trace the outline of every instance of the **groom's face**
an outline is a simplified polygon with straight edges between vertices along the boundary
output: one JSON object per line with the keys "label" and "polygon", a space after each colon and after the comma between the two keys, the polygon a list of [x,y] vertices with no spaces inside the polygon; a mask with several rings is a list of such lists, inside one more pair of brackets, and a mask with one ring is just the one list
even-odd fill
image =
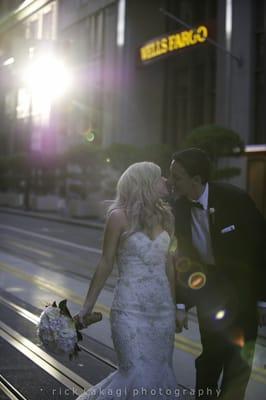
{"label": "groom's face", "polygon": [[175,192],[178,197],[181,196],[189,196],[190,193],[193,186],[193,178],[191,178],[187,172],[181,164],[173,160],[171,163],[170,168],[170,176],[169,180],[171,185],[173,185],[174,189]]}

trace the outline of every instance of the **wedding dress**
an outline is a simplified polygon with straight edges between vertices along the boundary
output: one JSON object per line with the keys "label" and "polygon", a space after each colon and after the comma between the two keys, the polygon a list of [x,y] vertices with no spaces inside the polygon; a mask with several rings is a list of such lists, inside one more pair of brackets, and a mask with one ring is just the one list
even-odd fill
{"label": "wedding dress", "polygon": [[172,300],[169,282],[166,273],[166,258],[170,241],[170,237],[166,231],[162,231],[153,241],[144,232],[135,232],[128,237],[120,244],[117,256],[117,260],[119,275],[115,290],[110,316],[112,338],[118,358],[118,370],[112,373],[98,384],[79,396],[77,400],[109,400],[118,399],[129,400],[141,399],[149,400],[153,399],[168,400],[176,398],[177,384],[172,365],[172,361],[174,346],[175,324],[175,306]]}

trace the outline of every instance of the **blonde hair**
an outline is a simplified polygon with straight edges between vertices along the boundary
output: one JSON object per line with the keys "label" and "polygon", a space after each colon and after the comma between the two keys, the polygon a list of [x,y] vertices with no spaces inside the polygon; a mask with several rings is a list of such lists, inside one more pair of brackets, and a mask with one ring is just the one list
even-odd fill
{"label": "blonde hair", "polygon": [[108,210],[108,216],[115,209],[123,209],[125,212],[129,226],[126,236],[127,236],[136,231],[145,231],[150,235],[156,225],[161,225],[172,237],[174,229],[174,221],[172,213],[169,206],[165,202],[160,199],[156,185],[161,177],[161,170],[159,166],[151,162],[140,162],[133,164],[127,168],[120,178],[117,184],[116,197],[112,203]]}

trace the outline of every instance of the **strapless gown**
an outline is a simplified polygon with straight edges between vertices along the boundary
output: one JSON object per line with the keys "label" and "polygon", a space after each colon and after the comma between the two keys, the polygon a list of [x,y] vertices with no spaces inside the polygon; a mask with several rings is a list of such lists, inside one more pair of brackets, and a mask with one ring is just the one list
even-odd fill
{"label": "strapless gown", "polygon": [[118,359],[118,370],[112,373],[103,380],[79,396],[77,400],[111,400],[115,399],[130,400],[142,399],[149,400],[159,399],[166,400],[177,398],[178,387],[172,364],[175,330],[175,306],[172,300],[169,282],[166,273],[166,258],[170,242],[170,238],[167,232],[163,231],[152,241],[144,232],[135,232],[122,242],[118,251],[117,260],[119,275],[115,289],[110,315],[111,330],[114,346]]}

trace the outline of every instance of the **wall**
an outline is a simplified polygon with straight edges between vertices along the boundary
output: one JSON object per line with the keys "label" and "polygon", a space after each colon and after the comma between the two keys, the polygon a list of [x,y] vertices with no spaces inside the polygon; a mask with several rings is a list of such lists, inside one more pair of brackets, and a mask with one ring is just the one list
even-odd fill
{"label": "wall", "polygon": [[[252,107],[253,76],[252,65],[253,56],[252,25],[253,13],[252,4],[252,0],[233,0],[233,24],[231,48],[231,52],[236,56],[241,58],[242,62],[241,67],[232,57],[217,49],[217,73],[216,90],[217,94],[216,99],[216,122],[226,127],[231,128],[240,134],[246,144],[251,141],[253,112]],[[218,15],[218,33],[217,40],[219,44],[225,47],[225,13],[226,1],[222,0],[217,3],[219,8]]]}
{"label": "wall", "polygon": [[159,8],[162,2],[158,0],[154,0],[152,3],[148,0],[142,0],[141,5],[137,2],[133,0],[127,0],[127,6],[126,29],[126,43],[121,56],[121,61],[123,65],[121,87],[121,93],[118,118],[120,123],[116,139],[123,143],[132,143],[138,145],[143,145],[151,143],[160,143],[163,126],[162,116],[163,104],[164,74],[163,63],[159,62],[146,66],[138,66],[138,48],[147,41],[161,34],[165,31],[165,19],[159,11]]}

